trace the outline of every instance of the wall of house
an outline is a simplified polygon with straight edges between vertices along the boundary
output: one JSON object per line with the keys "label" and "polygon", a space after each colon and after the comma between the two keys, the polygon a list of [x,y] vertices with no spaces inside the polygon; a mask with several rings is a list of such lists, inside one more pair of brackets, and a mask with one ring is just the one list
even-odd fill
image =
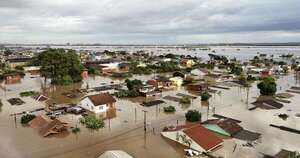
{"label": "wall of house", "polygon": [[[179,136],[180,135],[185,135],[185,133],[181,131],[173,131],[169,132],[162,132],[162,135],[165,137],[174,141],[176,141],[176,142],[188,147],[187,144],[184,143],[181,138],[177,139],[177,132]],[[188,139],[192,140],[191,147],[190,145],[191,149],[195,150],[199,152],[206,152],[205,149],[204,149],[190,138],[187,136],[186,135],[187,139]]]}
{"label": "wall of house", "polygon": [[104,105],[94,106],[94,105],[87,96],[85,99],[84,97],[83,101],[82,99],[79,105],[81,107],[92,112],[97,113],[105,112],[107,109],[107,107],[105,103]]}

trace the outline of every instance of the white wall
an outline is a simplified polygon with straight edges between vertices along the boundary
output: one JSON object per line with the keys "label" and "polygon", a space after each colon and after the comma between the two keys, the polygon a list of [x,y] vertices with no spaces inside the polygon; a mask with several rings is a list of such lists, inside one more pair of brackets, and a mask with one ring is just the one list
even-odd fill
{"label": "white wall", "polygon": [[181,138],[177,141],[176,139],[177,135],[177,132],[178,132],[179,135],[186,135],[188,139],[191,139],[192,140],[191,149],[201,152],[206,152],[205,149],[204,149],[190,138],[183,132],[182,131],[170,131],[172,132],[162,132],[161,134],[165,137],[172,140],[177,142],[185,146],[186,146],[188,145],[184,144]]}
{"label": "white wall", "polygon": [[79,105],[81,107],[92,112],[97,113],[105,112],[107,109],[107,107],[105,103],[104,105],[94,106],[94,105],[87,96],[85,99],[84,97],[83,101],[82,99]]}

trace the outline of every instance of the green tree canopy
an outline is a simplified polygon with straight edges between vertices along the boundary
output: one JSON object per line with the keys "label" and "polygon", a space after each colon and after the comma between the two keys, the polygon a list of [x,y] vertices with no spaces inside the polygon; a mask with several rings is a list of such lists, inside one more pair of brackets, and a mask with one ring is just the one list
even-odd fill
{"label": "green tree canopy", "polygon": [[50,78],[52,84],[58,84],[62,85],[69,84],[73,82],[80,82],[82,79],[81,74],[83,70],[83,66],[81,65],[80,60],[78,56],[75,52],[74,50],[54,49],[49,49],[34,57],[34,59],[32,65],[37,65],[41,66],[41,76],[45,77],[46,78]]}
{"label": "green tree canopy", "polygon": [[187,121],[192,122],[202,121],[201,120],[201,113],[199,111],[195,110],[189,110],[185,115]]}
{"label": "green tree canopy", "polygon": [[260,83],[259,82],[257,86],[260,90],[261,95],[273,95],[275,94],[277,90],[276,86],[276,82],[275,82],[274,78],[270,77],[268,77],[264,78]]}
{"label": "green tree canopy", "polygon": [[135,79],[133,80],[126,79],[125,81],[128,89],[131,90],[136,90],[142,86],[143,84],[144,83],[140,80]]}

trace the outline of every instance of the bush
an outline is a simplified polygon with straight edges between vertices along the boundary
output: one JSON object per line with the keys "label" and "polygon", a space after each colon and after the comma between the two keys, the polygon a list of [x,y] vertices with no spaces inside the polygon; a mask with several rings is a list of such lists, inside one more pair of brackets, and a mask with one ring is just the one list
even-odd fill
{"label": "bush", "polygon": [[242,68],[237,66],[233,66],[231,69],[231,73],[237,75],[241,75],[243,71],[243,69]]}
{"label": "bush", "polygon": [[144,83],[140,80],[136,79],[132,80],[126,79],[125,82],[128,89],[129,90],[136,90],[140,88],[143,84]]}
{"label": "bush", "polygon": [[96,74],[97,72],[95,68],[93,67],[89,67],[88,70],[88,74]]}
{"label": "bush", "polygon": [[185,115],[187,121],[192,122],[202,121],[201,120],[201,113],[199,111],[195,110],[189,110]]}
{"label": "bush", "polygon": [[82,117],[84,118],[80,118],[80,123],[81,123],[87,127],[85,128],[93,129],[98,130],[96,129],[103,128],[104,126],[104,121],[101,119],[95,118],[97,117],[93,115],[90,115],[86,116]]}
{"label": "bush", "polygon": [[80,132],[80,128],[78,127],[76,127],[72,129],[72,133],[76,134]]}
{"label": "bush", "polygon": [[21,118],[21,124],[27,124],[28,123],[36,117],[35,115],[29,114],[25,114],[27,115],[23,115]]}
{"label": "bush", "polygon": [[191,99],[188,97],[183,97],[180,99],[180,103],[183,104],[190,104],[191,103]]}
{"label": "bush", "polygon": [[168,113],[172,113],[176,111],[175,107],[173,106],[170,106],[162,108],[164,109],[164,112]]}
{"label": "bush", "polygon": [[274,78],[270,77],[268,77],[264,78],[257,86],[259,90],[260,89],[261,96],[262,95],[273,95],[275,94],[277,90],[276,85]]}
{"label": "bush", "polygon": [[201,94],[201,101],[205,101],[209,100],[210,96],[211,97],[209,93],[207,92],[205,92]]}
{"label": "bush", "polygon": [[38,92],[34,91],[24,91],[26,92],[21,92],[19,95],[22,97],[34,96],[40,94]]}

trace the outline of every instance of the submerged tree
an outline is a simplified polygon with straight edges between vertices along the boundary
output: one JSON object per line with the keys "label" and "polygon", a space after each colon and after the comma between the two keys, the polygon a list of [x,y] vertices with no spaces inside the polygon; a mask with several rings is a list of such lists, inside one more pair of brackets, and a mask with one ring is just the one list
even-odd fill
{"label": "submerged tree", "polygon": [[276,82],[275,82],[274,78],[270,77],[267,77],[263,79],[257,86],[260,90],[261,95],[273,95],[275,94],[277,90],[276,86]]}
{"label": "submerged tree", "polygon": [[202,121],[201,120],[201,113],[199,111],[195,110],[189,110],[185,115],[187,121],[192,122]]}
{"label": "submerged tree", "polygon": [[32,63],[32,65],[36,65],[41,66],[41,76],[45,77],[45,79],[50,78],[52,84],[67,85],[74,82],[80,82],[82,79],[81,74],[83,70],[83,66],[81,65],[80,60],[78,56],[75,52],[74,50],[56,49],[49,49],[34,57],[34,59]]}

